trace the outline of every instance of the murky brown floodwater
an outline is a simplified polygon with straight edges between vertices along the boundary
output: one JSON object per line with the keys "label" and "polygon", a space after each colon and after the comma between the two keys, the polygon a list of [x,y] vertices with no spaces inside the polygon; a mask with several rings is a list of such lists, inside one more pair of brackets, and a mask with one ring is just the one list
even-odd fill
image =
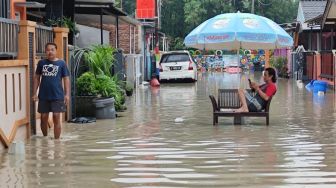
{"label": "murky brown floodwater", "polygon": [[[335,97],[331,89],[322,97],[314,96],[304,88],[300,89],[292,80],[279,79],[279,89],[271,104],[271,122],[269,127],[265,127],[265,118],[246,118],[243,126],[232,126],[233,118],[220,118],[218,127],[212,127],[212,109],[208,95],[215,94],[218,88],[230,88],[247,87],[247,75],[232,75],[221,73],[210,73],[199,77],[198,83],[165,83],[158,89],[141,89],[128,101],[129,109],[117,120],[100,121],[95,124],[69,124],[65,126],[61,140],[57,141],[39,136],[33,137],[26,146],[26,155],[16,155],[1,154],[0,159],[0,187],[132,187],[136,188],[151,187],[247,187],[267,188],[296,187],[336,187],[336,128]],[[175,118],[184,118],[183,123],[174,123]],[[259,80],[259,76],[251,77],[255,80]]]}

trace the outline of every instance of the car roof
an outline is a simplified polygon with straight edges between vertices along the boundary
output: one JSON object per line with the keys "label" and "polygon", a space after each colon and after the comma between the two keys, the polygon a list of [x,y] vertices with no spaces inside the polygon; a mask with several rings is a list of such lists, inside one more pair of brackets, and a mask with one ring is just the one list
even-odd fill
{"label": "car roof", "polygon": [[185,50],[182,50],[178,51],[170,51],[163,53],[166,54],[170,54],[181,53],[185,53],[189,54],[189,51]]}

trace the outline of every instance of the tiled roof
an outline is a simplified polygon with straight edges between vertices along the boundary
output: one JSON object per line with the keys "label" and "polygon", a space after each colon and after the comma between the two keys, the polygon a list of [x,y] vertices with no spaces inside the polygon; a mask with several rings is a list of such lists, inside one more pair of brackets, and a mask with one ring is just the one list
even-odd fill
{"label": "tiled roof", "polygon": [[300,1],[301,6],[303,11],[305,21],[316,17],[324,13],[325,8],[327,1],[328,0],[313,0],[309,1]]}

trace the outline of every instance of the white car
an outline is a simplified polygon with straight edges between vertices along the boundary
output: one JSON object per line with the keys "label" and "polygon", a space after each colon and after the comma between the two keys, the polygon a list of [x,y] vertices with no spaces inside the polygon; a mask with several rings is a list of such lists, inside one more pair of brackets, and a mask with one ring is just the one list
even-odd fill
{"label": "white car", "polygon": [[159,65],[160,72],[159,77],[160,80],[169,80],[186,79],[190,79],[194,81],[198,80],[197,79],[197,66],[195,62],[193,60],[188,51],[171,51],[173,52],[168,52],[162,55]]}

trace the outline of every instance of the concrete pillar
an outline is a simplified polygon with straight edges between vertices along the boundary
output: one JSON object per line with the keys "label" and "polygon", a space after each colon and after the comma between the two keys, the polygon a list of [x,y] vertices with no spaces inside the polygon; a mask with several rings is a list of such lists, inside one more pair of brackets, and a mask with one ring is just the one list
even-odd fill
{"label": "concrete pillar", "polygon": [[[24,20],[19,22],[20,30],[18,40],[19,47],[18,52],[18,59],[20,60],[24,60],[28,61],[28,66],[26,66],[26,80],[25,78],[26,86],[26,117],[29,117],[29,122],[27,128],[27,138],[29,138],[31,134],[31,133],[36,134],[36,121],[35,106],[35,102],[31,100],[32,94],[32,87],[33,80],[32,76],[34,72],[35,68],[35,62],[34,64],[36,50],[35,39],[35,31],[36,23],[34,22]],[[32,37],[31,41],[32,40],[30,45],[30,39]],[[31,52],[30,50],[31,47]]]}
{"label": "concrete pillar", "polygon": [[68,64],[68,37],[69,29],[67,28],[63,28],[55,27],[54,29],[53,27],[54,35],[54,42],[57,46],[57,58],[62,59]]}
{"label": "concrete pillar", "polygon": [[[54,42],[57,46],[57,53],[56,57],[65,61],[68,66],[68,68],[70,68],[68,54],[68,37],[69,29],[67,28],[54,27],[53,29],[54,33]],[[64,117],[64,114],[62,117],[63,120],[70,120],[71,116],[71,105],[70,107],[71,102],[70,101],[66,109],[68,109]]]}
{"label": "concrete pillar", "polygon": [[[20,21],[19,26],[20,24],[20,30],[18,38],[19,47],[18,52],[18,59],[29,59],[29,35],[31,32],[34,36],[35,39],[35,32],[36,23],[34,22],[23,20],[24,21]],[[33,46],[34,48],[33,52],[35,56],[35,44]],[[36,40],[32,41],[35,43],[35,41]]]}

